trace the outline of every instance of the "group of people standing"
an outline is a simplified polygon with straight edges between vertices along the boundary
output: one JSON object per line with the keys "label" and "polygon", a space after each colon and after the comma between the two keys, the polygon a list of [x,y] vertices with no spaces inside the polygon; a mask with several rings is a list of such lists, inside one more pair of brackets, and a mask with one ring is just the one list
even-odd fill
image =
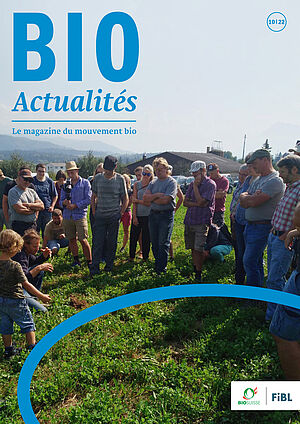
{"label": "group of people standing", "polygon": [[[190,172],[194,178],[184,197],[172,174],[172,168],[164,158],[158,156],[153,163],[135,169],[137,179],[132,188],[130,177],[116,172],[117,158],[109,155],[97,167],[91,182],[79,176],[79,169],[74,161],[66,162],[67,176],[60,170],[55,183],[45,175],[45,165],[37,164],[35,178],[27,167],[21,167],[15,180],[8,179],[0,169],[0,193],[2,200],[0,211],[1,231],[4,223],[22,237],[15,240],[11,230],[2,231],[0,243],[0,266],[7,267],[6,276],[11,272],[21,276],[20,268],[11,265],[10,258],[19,263],[24,274],[20,280],[21,285],[11,290],[4,284],[4,290],[0,289],[0,299],[12,296],[16,299],[27,298],[29,306],[38,307],[30,293],[48,302],[50,298],[40,292],[44,270],[52,272],[53,266],[46,261],[61,248],[68,247],[73,257],[72,267],[81,266],[78,253],[78,240],[81,245],[91,278],[100,273],[100,264],[105,261],[104,272],[112,271],[116,254],[119,226],[122,221],[124,233],[121,253],[129,240],[129,260],[134,261],[138,242],[143,260],[148,261],[151,246],[155,262],[153,267],[158,275],[166,272],[169,255],[175,213],[181,204],[186,208],[184,238],[186,249],[191,250],[195,282],[202,282],[202,270],[204,262],[208,257],[222,261],[234,246],[235,253],[235,283],[264,287],[263,257],[266,246],[268,255],[268,273],[266,284],[268,288],[286,291],[300,295],[300,269],[298,252],[296,269],[287,283],[286,278],[294,255],[289,243],[300,236],[300,209],[297,205],[300,197],[300,156],[296,154],[287,155],[277,163],[278,173],[273,167],[270,153],[264,149],[259,149],[247,156],[245,164],[240,167],[238,184],[233,194],[230,208],[231,234],[224,221],[225,203],[229,180],[221,175],[217,163],[206,164],[202,160],[191,163]],[[282,365],[288,377],[293,373],[300,377],[300,369],[286,352],[286,344],[300,365],[300,349],[296,341],[300,339],[300,312],[268,302],[266,316],[277,344]],[[22,327],[22,319],[12,315],[9,319],[7,311],[10,305],[4,305],[1,314],[1,333],[7,335],[13,320],[20,323],[24,332],[34,332],[34,326]],[[89,204],[92,235],[92,248],[89,243],[87,215]],[[8,356],[12,352],[11,337],[3,337]],[[43,238],[42,255],[36,257],[40,242],[40,231]],[[30,347],[35,345],[32,334],[28,339]]]}
{"label": "group of people standing", "polygon": [[[267,150],[259,149],[246,158],[246,164],[240,168],[239,183],[233,195],[231,206],[231,223],[235,244],[236,270],[236,282],[243,285],[246,277],[246,284],[253,286],[264,287],[264,279],[263,256],[267,246],[268,273],[266,283],[267,288],[294,294],[300,296],[300,280],[299,243],[297,239],[300,235],[300,157],[297,150],[294,154],[283,157],[277,164],[279,172],[275,171],[272,165],[271,155]],[[300,380],[300,313],[298,309],[268,302],[265,316],[266,322],[270,324],[270,331],[276,342],[281,363],[287,379]],[[295,258],[294,270],[287,281],[287,279],[293,257]]]}

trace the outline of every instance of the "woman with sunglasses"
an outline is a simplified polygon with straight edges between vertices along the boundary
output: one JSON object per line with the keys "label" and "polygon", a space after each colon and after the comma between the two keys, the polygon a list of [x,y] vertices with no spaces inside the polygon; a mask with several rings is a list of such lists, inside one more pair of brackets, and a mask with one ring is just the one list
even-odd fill
{"label": "woman with sunglasses", "polygon": [[147,260],[149,256],[150,246],[150,236],[149,232],[148,219],[150,211],[150,207],[151,203],[143,200],[144,193],[145,193],[150,183],[153,179],[154,175],[152,166],[148,164],[144,166],[142,174],[142,179],[134,184],[133,191],[132,199],[133,205],[133,219],[131,227],[130,238],[130,261],[133,261],[135,256],[136,248],[140,233],[142,230],[142,252],[143,260]]}

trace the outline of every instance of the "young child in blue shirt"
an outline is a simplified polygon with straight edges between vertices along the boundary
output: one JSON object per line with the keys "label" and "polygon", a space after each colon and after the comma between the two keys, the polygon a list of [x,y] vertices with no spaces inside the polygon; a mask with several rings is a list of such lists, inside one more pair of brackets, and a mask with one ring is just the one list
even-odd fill
{"label": "young child in blue shirt", "polygon": [[31,350],[36,345],[35,334],[35,326],[32,315],[23,292],[23,288],[34,296],[38,297],[41,301],[47,303],[51,300],[50,296],[42,293],[29,283],[19,263],[15,262],[11,258],[23,248],[23,240],[21,236],[12,230],[3,230],[0,234],[0,331],[4,344],[5,350],[4,357],[8,359],[21,351],[12,345],[13,324],[14,322],[18,324],[21,330],[21,333],[25,334],[27,343],[27,348]]}

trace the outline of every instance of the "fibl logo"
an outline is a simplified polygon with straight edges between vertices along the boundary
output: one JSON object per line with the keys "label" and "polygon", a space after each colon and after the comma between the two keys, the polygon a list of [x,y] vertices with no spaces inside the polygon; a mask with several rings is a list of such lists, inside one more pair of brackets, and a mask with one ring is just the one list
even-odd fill
{"label": "fibl logo", "polygon": [[279,402],[283,402],[290,401],[290,402],[292,401],[291,394],[289,393],[272,393],[272,402],[278,401]]}
{"label": "fibl logo", "polygon": [[260,403],[260,401],[252,401],[252,400],[257,393],[257,387],[254,389],[250,388],[246,388],[244,391],[244,393],[243,397],[244,401],[238,401],[238,404],[241,405],[259,405]]}

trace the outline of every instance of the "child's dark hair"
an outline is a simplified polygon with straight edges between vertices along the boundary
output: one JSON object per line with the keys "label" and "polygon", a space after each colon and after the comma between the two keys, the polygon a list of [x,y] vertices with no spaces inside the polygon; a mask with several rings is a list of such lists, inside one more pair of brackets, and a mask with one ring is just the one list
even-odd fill
{"label": "child's dark hair", "polygon": [[21,236],[19,234],[12,230],[6,229],[7,230],[3,230],[0,234],[0,250],[1,252],[9,254],[16,253],[22,249],[23,245],[23,240]]}

